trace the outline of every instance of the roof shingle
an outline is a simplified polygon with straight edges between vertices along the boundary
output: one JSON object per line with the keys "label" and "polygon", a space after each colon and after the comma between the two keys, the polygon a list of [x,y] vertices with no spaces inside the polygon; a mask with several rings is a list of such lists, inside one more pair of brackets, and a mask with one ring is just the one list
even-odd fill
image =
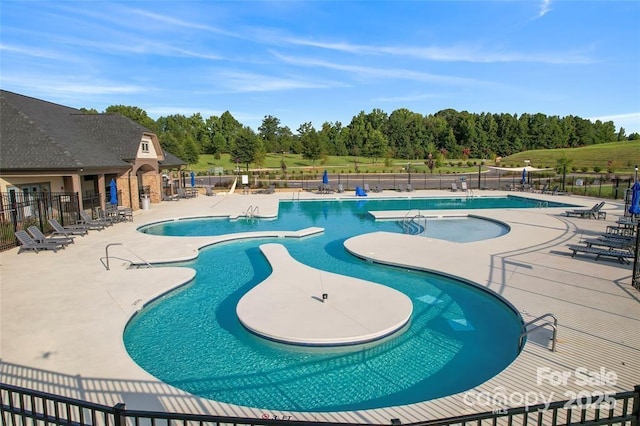
{"label": "roof shingle", "polygon": [[135,159],[143,133],[154,133],[148,129],[121,115],[115,114],[86,114],[79,110],[7,91],[0,89],[0,170],[39,169],[100,168],[108,167],[117,168],[130,166],[127,160]]}

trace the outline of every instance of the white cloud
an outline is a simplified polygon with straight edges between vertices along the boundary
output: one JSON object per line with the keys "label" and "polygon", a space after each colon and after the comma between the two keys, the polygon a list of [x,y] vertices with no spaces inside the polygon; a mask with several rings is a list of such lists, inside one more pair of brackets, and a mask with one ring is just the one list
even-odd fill
{"label": "white cloud", "polygon": [[393,103],[400,102],[411,102],[422,101],[428,99],[441,98],[445,95],[437,94],[413,94],[411,95],[400,96],[390,97],[379,97],[371,99],[374,102],[389,102]]}
{"label": "white cloud", "polygon": [[362,55],[385,55],[409,57],[425,60],[444,62],[496,63],[508,63],[512,62],[521,63],[575,64],[583,64],[594,63],[591,58],[580,53],[570,52],[545,52],[541,53],[525,52],[498,52],[486,49],[481,46],[451,46],[447,47],[429,46],[382,46],[356,45],[342,42],[336,43],[316,41],[299,38],[286,38],[282,40],[291,44]]}
{"label": "white cloud", "polygon": [[592,121],[600,120],[601,122],[613,121],[617,128],[623,127],[627,135],[634,133],[640,133],[640,112],[633,112],[631,113],[627,113],[594,117],[587,118]]}
{"label": "white cloud", "polygon": [[219,75],[224,81],[224,86],[231,92],[260,92],[277,91],[299,89],[321,89],[335,87],[344,87],[344,83],[337,82],[313,80],[302,79],[294,76],[282,77],[276,77],[261,75],[253,73],[235,72],[224,72]]}
{"label": "white cloud", "polygon": [[542,0],[542,1],[539,12],[538,17],[542,17],[548,13],[551,9],[551,0]]}
{"label": "white cloud", "polygon": [[403,69],[391,69],[379,68],[351,65],[347,65],[340,63],[330,62],[316,59],[302,58],[284,55],[274,52],[272,52],[277,58],[286,63],[300,66],[311,67],[319,67],[347,72],[363,78],[369,78],[373,77],[420,81],[427,81],[460,85],[475,85],[482,82],[478,80],[470,78],[464,78],[434,74]]}

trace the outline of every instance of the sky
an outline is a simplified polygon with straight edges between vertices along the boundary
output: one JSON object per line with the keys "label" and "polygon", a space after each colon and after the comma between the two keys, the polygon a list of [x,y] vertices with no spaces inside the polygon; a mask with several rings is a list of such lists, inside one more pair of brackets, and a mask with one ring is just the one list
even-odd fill
{"label": "sky", "polygon": [[110,104],[141,107],[151,117],[200,113],[205,119],[229,111],[238,121],[257,130],[265,116],[272,115],[293,131],[308,121],[318,130],[324,122],[349,124],[354,115],[379,109],[389,114],[402,107],[427,116],[447,108],[474,113],[572,115],[593,120],[611,121],[628,134],[640,131],[640,39],[637,28],[640,17],[640,1],[512,0],[476,1],[381,0],[341,1],[199,1],[195,0],[131,1],[86,0],[32,1],[0,0],[0,88],[75,108],[93,108],[102,113]]}

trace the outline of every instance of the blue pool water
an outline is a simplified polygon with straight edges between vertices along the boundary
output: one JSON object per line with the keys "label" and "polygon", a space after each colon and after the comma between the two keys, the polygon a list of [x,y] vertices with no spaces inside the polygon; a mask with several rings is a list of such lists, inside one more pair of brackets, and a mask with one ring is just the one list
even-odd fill
{"label": "blue pool water", "polygon": [[[303,239],[273,239],[247,240],[217,245],[202,250],[197,260],[179,265],[193,267],[197,273],[193,282],[151,304],[133,318],[124,333],[124,342],[132,358],[143,368],[161,380],[193,394],[218,401],[261,408],[267,413],[287,411],[328,411],[359,410],[414,403],[460,392],[480,384],[503,370],[518,355],[518,342],[522,323],[519,315],[497,298],[471,285],[437,275],[366,263],[344,252],[343,243],[348,237],[386,227],[399,227],[395,222],[373,222],[363,206],[355,203],[302,202],[280,204],[279,220],[286,230],[312,226],[325,227],[325,233]],[[235,307],[241,297],[270,274],[271,268],[257,246],[266,242],[276,242],[284,245],[295,259],[312,267],[377,282],[399,290],[411,298],[414,308],[410,325],[404,332],[377,343],[347,348],[303,348],[268,342],[247,332],[236,318]],[[168,234],[206,235],[214,229],[251,221],[191,220],[161,224]],[[454,221],[437,220],[427,226],[428,231],[446,234],[467,221],[458,219]],[[500,226],[492,222],[472,221],[471,227]],[[447,231],[435,230],[448,222],[455,222]],[[254,221],[256,226],[279,221]]]}
{"label": "blue pool water", "polygon": [[[344,236],[379,231],[402,232],[401,221],[375,221],[368,211],[403,210],[411,210],[414,214],[418,211],[426,215],[431,210],[461,208],[475,209],[492,208],[538,208],[537,201],[519,197],[499,197],[467,198],[463,197],[446,199],[369,199],[337,201],[333,200],[298,202],[280,201],[277,219],[231,220],[224,218],[204,218],[165,222],[148,225],[140,228],[141,232],[157,235],[185,236],[221,235],[241,232],[283,230],[298,230],[313,226],[329,228],[325,231]],[[505,226],[485,220],[471,218],[467,219],[428,220],[426,235],[433,238],[445,239],[458,242],[466,242],[497,237],[509,231]]]}

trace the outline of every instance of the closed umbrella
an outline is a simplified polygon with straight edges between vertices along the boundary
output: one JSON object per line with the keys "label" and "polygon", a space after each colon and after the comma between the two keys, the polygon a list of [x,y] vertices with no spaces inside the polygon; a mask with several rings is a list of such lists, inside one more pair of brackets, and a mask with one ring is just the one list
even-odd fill
{"label": "closed umbrella", "polygon": [[329,183],[328,173],[326,169],[323,174],[322,183],[326,185]]}
{"label": "closed umbrella", "polygon": [[191,185],[193,187],[195,187],[195,173],[193,171],[190,173]]}
{"label": "closed umbrella", "polygon": [[631,204],[629,208],[629,213],[633,215],[640,215],[640,182],[636,181],[632,188],[632,195]]}
{"label": "closed umbrella", "polygon": [[113,178],[110,183],[110,199],[109,203],[115,206],[116,205],[118,204],[117,197],[117,186],[116,182]]}
{"label": "closed umbrella", "polygon": [[526,177],[527,173],[526,168],[523,168],[522,175],[521,183],[524,184],[526,183]]}

